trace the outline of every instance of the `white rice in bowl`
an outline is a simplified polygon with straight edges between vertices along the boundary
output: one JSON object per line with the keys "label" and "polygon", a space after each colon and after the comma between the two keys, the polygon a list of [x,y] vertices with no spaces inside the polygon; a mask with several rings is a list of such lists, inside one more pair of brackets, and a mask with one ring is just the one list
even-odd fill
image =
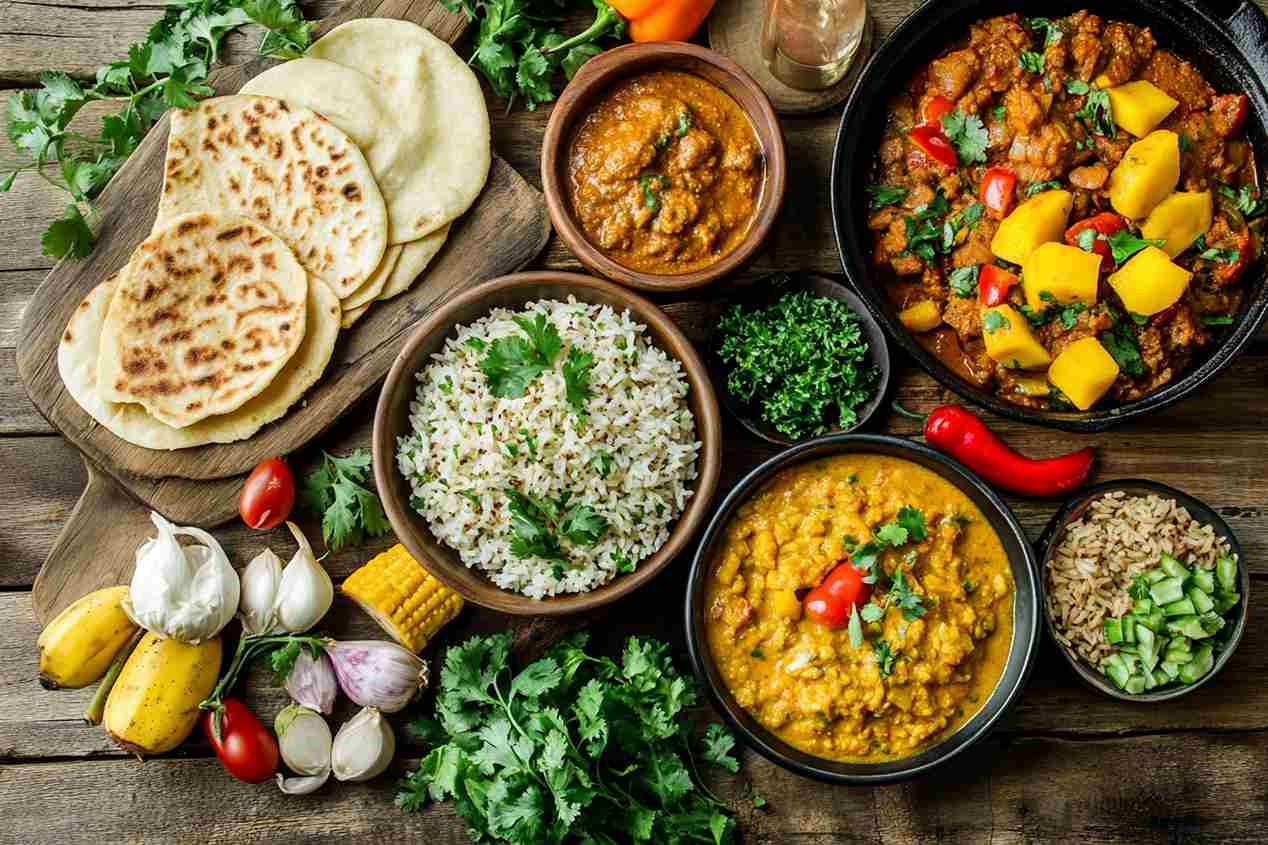
{"label": "white rice in bowl", "polygon": [[[435,537],[456,551],[465,565],[483,570],[497,586],[536,598],[587,591],[604,584],[660,549],[691,495],[690,482],[696,478],[698,450],[694,419],[686,402],[689,386],[680,363],[645,338],[646,327],[611,307],[581,303],[570,297],[568,301],[537,301],[518,311],[498,309],[468,326],[458,326],[431,363],[416,375],[419,385],[409,411],[413,433],[398,440],[398,467],[412,486],[411,506],[424,518]],[[563,345],[552,365],[531,380],[519,399],[493,396],[480,363],[495,339],[528,336],[512,318],[531,318],[543,313],[559,334]],[[564,505],[558,510],[594,513],[607,522],[596,543],[572,542],[556,522],[549,523],[563,559],[515,554],[509,490],[515,490],[537,502]],[[572,347],[593,356],[588,398],[582,405],[583,416],[569,403],[563,367]]]}
{"label": "white rice in bowl", "polygon": [[1214,568],[1217,558],[1231,555],[1227,541],[1208,524],[1201,524],[1175,500],[1154,495],[1132,496],[1117,490],[1093,500],[1081,518],[1068,524],[1047,567],[1045,596],[1058,641],[1095,667],[1117,649],[1105,640],[1104,619],[1125,615],[1134,605],[1127,591],[1136,576],[1157,566],[1164,552],[1188,567]]}

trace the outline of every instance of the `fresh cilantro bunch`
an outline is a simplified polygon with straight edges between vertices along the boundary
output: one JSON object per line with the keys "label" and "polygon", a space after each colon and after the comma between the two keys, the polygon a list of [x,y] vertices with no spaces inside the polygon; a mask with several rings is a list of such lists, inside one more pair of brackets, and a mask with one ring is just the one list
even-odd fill
{"label": "fresh cilantro bunch", "polygon": [[571,495],[566,493],[557,500],[537,498],[508,487],[505,491],[510,513],[513,538],[511,550],[519,558],[539,557],[547,560],[566,561],[567,557],[557,538],[563,536],[577,546],[593,546],[607,533],[609,522],[586,504],[570,505]]}
{"label": "fresh cilantro bunch", "polygon": [[[531,318],[516,316],[512,319],[526,336],[510,336],[499,338],[488,344],[477,338],[471,338],[466,342],[485,356],[477,364],[485,375],[491,395],[501,398],[521,398],[534,379],[553,366],[562,348],[562,339],[553,323],[540,311]],[[572,346],[561,366],[567,400],[578,416],[585,417],[585,404],[592,395],[590,380],[595,361],[592,354]]]}
{"label": "fresh cilantro bunch", "polygon": [[471,20],[480,20],[471,61],[488,81],[496,94],[508,99],[508,112],[517,98],[521,98],[529,110],[555,99],[553,80],[560,70],[570,80],[585,61],[603,51],[597,42],[607,37],[621,39],[625,32],[625,20],[603,0],[592,0],[597,16],[587,29],[571,37],[564,36],[555,26],[566,13],[587,4],[574,0],[439,0],[451,12],[461,11]]}
{"label": "fresh cilantro bunch", "polygon": [[510,636],[475,637],[447,652],[436,707],[437,721],[422,718],[410,727],[417,736],[438,743],[402,783],[395,803],[405,810],[419,810],[431,800],[451,799],[474,841],[508,843],[646,843],[735,842],[735,823],[728,809],[700,780],[696,763],[703,760],[736,773],[739,761],[731,754],[735,740],[718,725],[712,725],[697,744],[685,712],[696,702],[696,688],[674,668],[666,645],[651,639],[629,638],[620,662],[586,653],[586,634],[576,633],[515,675],[510,668]]}
{"label": "fresh cilantro bunch", "polygon": [[[261,54],[291,59],[303,53],[311,41],[310,28],[294,0],[175,0],[149,31],[145,41],[130,44],[127,58],[99,68],[92,83],[81,82],[57,71],[40,74],[41,88],[10,95],[7,104],[7,138],[28,161],[0,178],[0,193],[10,190],[20,172],[30,171],[70,194],[71,201],[62,217],[51,224],[41,239],[44,254],[52,258],[85,257],[93,249],[94,237],[84,213],[167,108],[190,109],[214,91],[205,83],[225,35],[252,21],[268,29],[259,47]],[[114,101],[121,105],[118,111],[103,117],[98,135],[88,136],[69,130],[71,121],[87,102]]]}
{"label": "fresh cilantro bunch", "polygon": [[731,367],[726,386],[740,401],[760,405],[762,417],[777,430],[794,439],[823,432],[833,422],[846,429],[858,420],[857,410],[875,394],[879,376],[877,368],[867,363],[868,347],[858,316],[845,304],[805,291],[783,293],[774,303],[752,311],[735,304],[723,316],[718,325],[720,358]]}
{"label": "fresh cilantro bunch", "polygon": [[300,493],[301,504],[310,511],[321,514],[323,538],[328,548],[334,550],[349,544],[359,545],[367,536],[376,537],[388,533],[390,527],[376,494],[364,486],[371,462],[371,450],[360,448],[341,458],[323,452],[322,462],[319,468],[305,476]]}

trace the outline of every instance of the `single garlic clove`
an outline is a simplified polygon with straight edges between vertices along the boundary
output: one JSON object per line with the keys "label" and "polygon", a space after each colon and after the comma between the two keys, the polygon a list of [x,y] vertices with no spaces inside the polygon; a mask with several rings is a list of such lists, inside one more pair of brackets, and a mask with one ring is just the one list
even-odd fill
{"label": "single garlic clove", "polygon": [[338,690],[337,680],[330,658],[324,651],[313,657],[306,649],[301,651],[285,681],[285,688],[295,702],[318,712],[329,715],[333,710]]}
{"label": "single garlic clove", "polygon": [[280,772],[275,776],[279,789],[284,793],[290,795],[304,795],[314,792],[326,783],[330,775],[330,770],[328,769],[317,775],[300,777],[285,778]]}
{"label": "single garlic clove", "polygon": [[276,623],[275,606],[283,569],[280,558],[271,550],[266,548],[253,558],[241,575],[241,594],[239,606],[239,615],[245,633],[255,635],[261,635],[281,633],[281,628]]}
{"label": "single garlic clove", "polygon": [[316,559],[309,543],[300,529],[293,522],[286,522],[300,547],[282,572],[276,606],[277,619],[282,628],[293,634],[306,632],[320,622],[333,604],[334,593],[333,582],[328,573]]}
{"label": "single garlic clove", "polygon": [[429,679],[427,665],[421,658],[396,643],[377,640],[332,642],[327,647],[341,689],[355,703],[390,713],[398,712],[410,703]]}
{"label": "single garlic clove", "polygon": [[333,743],[329,726],[319,713],[297,704],[292,704],[283,709],[275,718],[274,726],[282,759],[293,772],[300,775],[316,775],[330,768]]}
{"label": "single garlic clove", "polygon": [[339,729],[335,737],[331,757],[331,766],[334,777],[341,781],[363,782],[378,776],[390,765],[395,753],[395,737],[390,725],[376,708],[365,707]]}

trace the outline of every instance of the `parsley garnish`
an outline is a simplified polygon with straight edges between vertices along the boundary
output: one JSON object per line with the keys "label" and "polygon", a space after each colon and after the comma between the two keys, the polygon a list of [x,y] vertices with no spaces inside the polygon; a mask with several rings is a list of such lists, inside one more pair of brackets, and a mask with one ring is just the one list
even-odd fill
{"label": "parsley garnish", "polygon": [[1206,315],[1201,318],[1204,324],[1210,326],[1228,326],[1233,324],[1234,320],[1233,316],[1229,315]]}
{"label": "parsley garnish", "polygon": [[968,164],[986,162],[985,152],[989,143],[989,136],[981,119],[974,115],[966,115],[957,109],[943,116],[941,121],[944,133],[955,148],[961,164]]}
{"label": "parsley garnish", "polygon": [[590,353],[581,351],[575,346],[571,348],[561,367],[561,372],[565,383],[567,400],[578,415],[584,415],[585,402],[591,397],[590,380],[594,364],[594,356]]}
{"label": "parsley garnish", "polygon": [[877,184],[867,186],[866,189],[871,198],[871,208],[875,209],[888,206],[900,204],[909,193],[909,188]]}
{"label": "parsley garnish", "polygon": [[1009,321],[1000,311],[991,310],[985,313],[982,318],[982,324],[984,331],[992,334],[1001,329],[1012,327]]}
{"label": "parsley garnish", "polygon": [[879,639],[873,642],[873,651],[874,661],[879,673],[881,680],[889,677],[893,672],[896,655],[886,640]]}
{"label": "parsley garnish", "polygon": [[596,451],[591,457],[589,461],[590,465],[597,471],[602,479],[606,479],[610,473],[615,459],[609,453],[601,451]]}
{"label": "parsley garnish", "polygon": [[1061,307],[1058,311],[1058,316],[1064,328],[1068,330],[1074,328],[1078,322],[1078,315],[1086,311],[1087,307],[1083,302],[1073,302]]}
{"label": "parsley garnish", "polygon": [[433,739],[433,749],[402,782],[395,803],[405,810],[419,810],[430,802],[451,799],[455,810],[482,841],[521,844],[548,842],[707,842],[730,845],[736,840],[735,822],[727,806],[699,780],[698,761],[738,771],[734,740],[720,725],[711,725],[696,743],[689,712],[698,702],[695,684],[675,669],[666,643],[631,636],[619,660],[588,653],[586,634],[573,634],[515,675],[511,663],[511,636],[474,637],[447,652],[435,707],[436,720],[419,719],[411,732]]}
{"label": "parsley garnish", "polygon": [[666,177],[659,175],[644,175],[639,178],[639,185],[643,195],[643,203],[645,208],[653,212],[653,214],[658,213],[660,206],[660,199],[659,192],[670,186],[670,182]]}
{"label": "parsley garnish", "polygon": [[900,568],[894,571],[891,588],[886,597],[887,602],[900,609],[905,619],[912,622],[924,615],[927,611],[923,604],[921,596],[914,592],[904,573]]}
{"label": "parsley garnish", "polygon": [[726,310],[718,324],[720,359],[730,367],[726,381],[728,390],[739,400],[760,407],[762,419],[792,439],[823,432],[834,417],[839,427],[850,428],[857,419],[857,410],[874,395],[879,373],[868,361],[869,348],[857,314],[844,304],[803,290],[783,294],[773,303],[751,311],[738,304]]}
{"label": "parsley garnish", "polygon": [[329,549],[334,550],[350,544],[359,545],[366,536],[375,537],[388,533],[390,527],[376,494],[362,485],[367,479],[371,462],[370,449],[356,449],[342,458],[323,452],[320,467],[305,476],[299,495],[302,506],[316,514],[321,514],[323,539]]}
{"label": "parsley garnish", "polygon": [[933,264],[943,239],[940,227],[935,224],[950,212],[950,206],[942,192],[939,188],[929,203],[915,210],[914,214],[905,218],[905,233],[907,244],[905,251],[920,258],[927,264]]}
{"label": "parsley garnish", "polygon": [[979,264],[973,266],[957,268],[949,276],[949,283],[956,296],[960,298],[975,298],[978,294],[980,268]]}
{"label": "parsley garnish", "polygon": [[[85,257],[93,248],[94,238],[81,209],[91,209],[94,201],[167,108],[189,109],[214,92],[206,83],[210,68],[216,63],[224,36],[253,21],[268,29],[259,46],[260,54],[286,59],[299,57],[311,43],[310,28],[295,0],[182,0],[171,5],[149,31],[146,40],[129,45],[128,57],[97,69],[93,84],[82,83],[61,72],[40,73],[40,88],[16,93],[8,98],[8,138],[26,161],[6,175],[0,174],[0,192],[9,191],[19,172],[33,171],[70,195],[71,201],[62,217],[51,224],[40,240],[45,254],[52,258]],[[96,137],[72,131],[69,125],[86,103],[111,100],[122,105],[118,111],[104,115]],[[67,142],[74,142],[73,152],[66,149]]]}
{"label": "parsley garnish", "polygon": [[1071,95],[1086,96],[1084,104],[1073,116],[1085,121],[1091,130],[1097,134],[1111,138],[1115,136],[1117,131],[1113,118],[1111,105],[1106,91],[1092,88],[1089,84],[1080,80],[1067,80],[1066,89]]}
{"label": "parsley garnish", "polygon": [[542,499],[525,494],[512,488],[504,490],[507,497],[512,526],[512,552],[519,558],[539,557],[549,560],[565,560],[566,556],[556,536],[561,536],[579,546],[593,546],[603,537],[609,526],[607,520],[587,505],[569,506],[570,494],[565,494],[558,500]]}
{"label": "parsley garnish", "polygon": [[1063,183],[1059,180],[1047,180],[1049,181],[1035,182],[1030,184],[1024,190],[1024,197],[1029,198],[1039,193],[1063,188]]}
{"label": "parsley garnish", "polygon": [[967,228],[971,230],[975,228],[982,218],[986,208],[981,202],[973,202],[957,213],[949,217],[944,224],[942,232],[942,251],[947,254],[953,249],[956,243],[956,237],[961,229]]}
{"label": "parsley garnish", "polygon": [[693,117],[689,109],[683,111],[678,114],[676,123],[675,134],[676,138],[681,138],[685,137],[694,124]]}
{"label": "parsley garnish", "polygon": [[1244,185],[1235,190],[1227,185],[1220,185],[1218,189],[1220,194],[1231,202],[1236,209],[1248,220],[1263,215],[1268,209],[1268,203],[1259,197],[1257,192],[1250,186]]}
{"label": "parsley garnish", "polygon": [[1108,236],[1101,236],[1108,244],[1111,250],[1113,260],[1117,264],[1122,264],[1129,258],[1148,246],[1163,247],[1164,240],[1147,240],[1139,238],[1128,229],[1122,229]]}
{"label": "parsley garnish", "polygon": [[1006,106],[1001,104],[993,108],[992,111],[993,116],[996,121],[1001,121],[1005,120],[1007,111]]}
{"label": "parsley garnish", "polygon": [[1103,332],[1100,336],[1101,343],[1116,361],[1121,371],[1130,376],[1137,377],[1144,374],[1144,368],[1135,331],[1130,321],[1117,318],[1111,331]]}
{"label": "parsley garnish", "polygon": [[1212,247],[1206,249],[1199,254],[1200,258],[1220,263],[1231,264],[1237,262],[1240,258],[1240,250],[1221,249]]}
{"label": "parsley garnish", "polygon": [[509,336],[496,339],[490,344],[486,356],[478,363],[487,380],[490,392],[498,398],[518,398],[523,396],[532,380],[553,365],[563,343],[556,328],[542,312],[537,312],[532,320],[519,316],[513,318],[515,323],[527,335],[527,339],[517,336]]}
{"label": "parsley garnish", "polygon": [[1026,27],[1043,32],[1044,36],[1043,44],[1045,48],[1049,47],[1057,43],[1065,36],[1063,31],[1057,22],[1045,17],[1034,17],[1026,19]]}
{"label": "parsley garnish", "polygon": [[1045,70],[1045,60],[1043,54],[1031,51],[1022,51],[1019,55],[1018,60],[1018,64],[1026,72],[1038,75],[1044,74]]}
{"label": "parsley garnish", "polygon": [[618,572],[627,573],[635,571],[635,562],[626,556],[621,550],[614,549],[609,552],[609,559],[616,567]]}

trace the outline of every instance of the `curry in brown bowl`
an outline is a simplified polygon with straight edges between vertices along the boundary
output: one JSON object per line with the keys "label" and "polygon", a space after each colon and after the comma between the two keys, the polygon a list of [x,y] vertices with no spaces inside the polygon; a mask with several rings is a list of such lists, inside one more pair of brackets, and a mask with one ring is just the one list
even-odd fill
{"label": "curry in brown bowl", "polygon": [[1217,91],[1195,67],[1157,43],[1149,28],[1081,12],[1055,19],[1009,15],[977,21],[950,48],[919,69],[890,101],[871,183],[872,260],[904,327],[955,374],[1008,402],[1031,408],[1079,411],[1142,399],[1180,377],[1231,326],[1244,297],[1248,267],[1259,259],[1261,214],[1255,158],[1245,133],[1250,101],[1239,91]]}

